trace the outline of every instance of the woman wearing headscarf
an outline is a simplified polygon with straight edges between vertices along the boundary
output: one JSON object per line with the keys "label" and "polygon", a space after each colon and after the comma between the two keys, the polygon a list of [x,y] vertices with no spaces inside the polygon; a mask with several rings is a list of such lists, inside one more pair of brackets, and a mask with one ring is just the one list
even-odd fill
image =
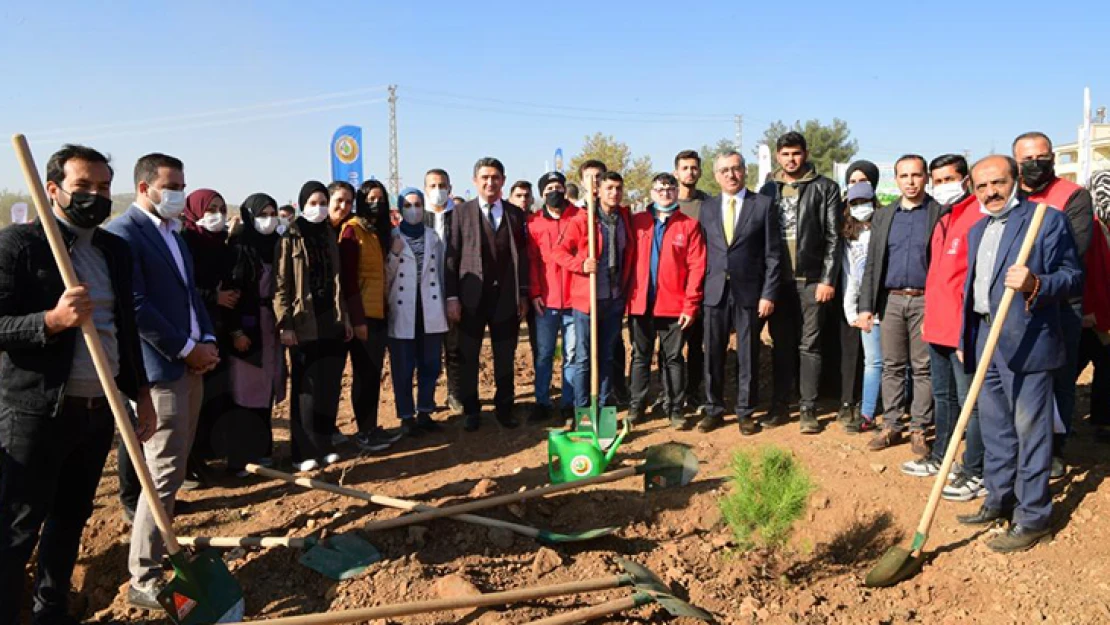
{"label": "woman wearing headscarf", "polygon": [[[215,330],[220,353],[225,354],[230,346],[229,327],[233,313],[239,299],[239,292],[230,285],[230,270],[232,263],[232,254],[227,244],[227,206],[223,197],[216,191],[209,189],[199,189],[189,194],[182,217],[182,237],[188,246],[194,262],[194,281]],[[189,479],[185,485],[195,487],[205,483],[204,462],[215,457],[211,435],[215,424],[228,408],[228,368],[224,360],[218,366],[204,375],[204,397],[188,465]]]}
{"label": "woman wearing headscarf", "polygon": [[353,336],[340,283],[340,258],[335,234],[328,222],[328,189],[317,180],[304,183],[299,195],[300,216],[296,218],[280,241],[277,257],[276,284],[274,311],[282,344],[289,348],[292,366],[290,423],[293,463],[299,471],[310,471],[339,460],[331,441],[342,387],[342,377],[346,354],[345,342]]}
{"label": "woman wearing headscarf", "polygon": [[[412,436],[440,428],[430,417],[436,407],[435,390],[441,367],[442,343],[448,328],[442,279],[444,258],[440,251],[442,243],[435,231],[424,225],[424,197],[422,192],[414,188],[405,188],[398,196],[398,208],[403,218],[393,235],[387,262],[389,317],[389,349],[396,408],[405,435]],[[417,375],[417,400],[413,401],[413,372]]]}
{"label": "woman wearing headscarf", "polygon": [[1105,280],[1091,279],[1092,275],[1110,276],[1110,171],[1100,171],[1092,175],[1089,185],[1093,201],[1095,224],[1090,245],[1084,259],[1087,265],[1088,278],[1085,284],[1083,330],[1081,336],[1078,371],[1084,371],[1088,363],[1094,364],[1094,376],[1091,384],[1090,407],[1091,424],[1095,426],[1095,437],[1102,442],[1110,442],[1110,286]]}
{"label": "woman wearing headscarf", "polygon": [[390,235],[388,194],[380,181],[370,180],[363,183],[354,196],[354,209],[338,227],[343,286],[355,336],[348,345],[353,374],[351,401],[358,426],[355,442],[361,450],[374,452],[386,450],[399,439],[399,435],[388,432],[378,424],[381,380],[387,339],[386,314],[386,276],[385,257]]}
{"label": "woman wearing headscarf", "polygon": [[269,466],[272,462],[272,406],[285,395],[285,367],[284,352],[278,336],[273,309],[275,256],[280,237],[277,233],[278,219],[276,201],[269,195],[257,193],[248,197],[239,208],[240,224],[230,232],[229,243],[234,255],[231,283],[241,294],[235,313],[235,322],[230,331],[231,347],[228,352],[232,409],[223,417],[229,421],[227,428],[228,470],[240,476],[245,476],[243,469],[249,461]]}

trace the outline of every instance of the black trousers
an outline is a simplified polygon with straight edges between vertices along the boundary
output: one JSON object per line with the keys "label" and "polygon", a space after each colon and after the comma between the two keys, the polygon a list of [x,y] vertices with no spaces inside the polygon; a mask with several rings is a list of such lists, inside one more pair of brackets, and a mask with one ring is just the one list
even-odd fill
{"label": "black trousers", "polygon": [[93,510],[93,500],[114,435],[114,423],[110,408],[106,405],[94,410],[67,407],[56,417],[21,412],[7,407],[0,408],[0,625],[17,625],[22,607],[26,565],[38,544],[38,563],[33,595],[34,623],[61,622],[67,615],[67,598],[83,530]]}
{"label": "black trousers", "polygon": [[840,378],[841,382],[840,399],[841,404],[856,404],[860,401],[862,386],[861,330],[856,327],[849,325],[843,314],[837,314],[841,347],[840,370]]}
{"label": "black trousers", "polygon": [[348,348],[353,372],[353,378],[351,390],[351,402],[359,433],[369,433],[377,427],[380,398],[380,393],[387,339],[387,324],[385,320],[367,318],[365,322],[367,327],[367,340],[363,341],[355,339],[346,344]]}
{"label": "black trousers", "polygon": [[703,347],[704,339],[704,320],[700,315],[686,331],[686,395],[687,401],[700,406],[705,404],[705,397],[701,387],[704,381],[705,365],[705,355]]}
{"label": "black trousers", "polygon": [[673,317],[655,317],[651,315],[630,316],[633,351],[631,367],[631,408],[642,410],[646,405],[650,383],[650,371],[657,337],[659,341],[661,361],[659,367],[663,380],[662,387],[666,396],[663,407],[668,414],[681,414],[686,398],[685,364],[682,352],[685,335],[677,319]]}
{"label": "black trousers", "polygon": [[731,290],[727,293],[724,306],[703,306],[705,333],[705,368],[706,392],[705,415],[719,417],[725,413],[724,396],[726,361],[730,332],[735,331],[737,335],[737,363],[738,385],[736,412],[738,419],[751,418],[758,403],[758,381],[760,344],[759,333],[762,322],[756,308],[736,305]]}
{"label": "black trousers", "polygon": [[822,365],[821,340],[826,309],[826,305],[817,303],[815,297],[817,283],[804,284],[788,278],[787,282],[780,290],[781,297],[768,321],[774,344],[772,354],[773,384],[773,403],[784,406],[788,404],[795,388],[799,389],[801,408],[814,408],[818,397]]}
{"label": "black trousers", "polygon": [[626,374],[627,368],[627,351],[625,343],[623,327],[618,333],[614,345],[612,359],[611,388],[610,403],[616,404],[631,403],[631,395]]}
{"label": "black trousers", "polygon": [[481,347],[487,326],[490,334],[496,389],[494,400],[495,408],[499,414],[510,414],[515,401],[515,355],[521,321],[514,315],[502,320],[493,320],[493,312],[496,306],[481,306],[476,310],[463,309],[458,335],[458,349],[460,358],[459,395],[465,415],[476,415],[480,413],[480,405],[478,389],[478,375]]}
{"label": "black trousers", "polygon": [[290,349],[291,366],[291,396],[290,427],[292,446],[291,457],[294,463],[312,459],[320,459],[334,451],[330,436],[335,431],[338,408],[342,389],[342,377],[347,355],[347,346],[342,340],[328,338],[299,344]]}
{"label": "black trousers", "polygon": [[457,325],[451,325],[445,335],[443,344],[445,371],[446,375],[448,395],[457,399],[460,397],[459,384],[461,373],[459,349],[459,329]]}

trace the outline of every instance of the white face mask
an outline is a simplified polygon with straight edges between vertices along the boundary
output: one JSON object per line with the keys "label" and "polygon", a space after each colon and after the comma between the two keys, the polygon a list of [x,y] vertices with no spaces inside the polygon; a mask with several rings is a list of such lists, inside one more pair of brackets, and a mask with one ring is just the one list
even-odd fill
{"label": "white face mask", "polygon": [[178,220],[186,207],[186,196],[184,191],[164,189],[160,191],[161,202],[154,204],[155,209],[162,218],[168,220]]}
{"label": "white face mask", "polygon": [[405,221],[413,225],[422,224],[425,210],[421,207],[411,206],[413,207],[406,207],[402,209],[402,216]]}
{"label": "white face mask", "polygon": [[850,208],[850,213],[852,217],[860,221],[865,221],[871,218],[874,211],[874,204],[870,202],[866,203],[853,205]]}
{"label": "white face mask", "polygon": [[269,235],[275,232],[278,225],[278,219],[272,216],[266,216],[264,217],[259,217],[255,219],[255,228],[258,233],[264,235]]}
{"label": "white face mask", "polygon": [[223,232],[226,228],[227,223],[225,214],[218,212],[213,213],[207,213],[200,219],[196,222],[198,226],[210,232],[215,233]]}
{"label": "white face mask", "polygon": [[432,189],[426,190],[426,195],[430,206],[445,207],[449,198],[447,189],[443,188]]}
{"label": "white face mask", "polygon": [[933,186],[932,195],[940,204],[948,205],[953,203],[965,194],[964,184],[962,180],[954,182],[946,183]]}
{"label": "white face mask", "polygon": [[328,215],[326,205],[315,205],[311,204],[306,206],[302,209],[302,216],[308,221],[312,223],[320,223],[326,219]]}

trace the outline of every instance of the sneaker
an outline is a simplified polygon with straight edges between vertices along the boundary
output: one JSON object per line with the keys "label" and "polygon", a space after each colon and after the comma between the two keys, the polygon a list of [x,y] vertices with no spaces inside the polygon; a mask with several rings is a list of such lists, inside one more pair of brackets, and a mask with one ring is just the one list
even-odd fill
{"label": "sneaker", "polygon": [[375,452],[383,451],[391,447],[391,443],[376,438],[373,433],[360,433],[355,434],[355,442],[357,447],[362,451]]}
{"label": "sneaker", "polygon": [[952,501],[970,501],[987,495],[987,490],[984,485],[982,478],[964,474],[959,474],[955,480],[945,486],[942,492],[942,497],[947,500]]}
{"label": "sneaker", "polygon": [[401,432],[397,430],[388,430],[380,426],[376,426],[370,433],[371,437],[379,441],[383,441],[390,444],[393,444],[399,441],[403,436]]}
{"label": "sneaker", "polygon": [[296,465],[297,471],[300,472],[309,472],[317,470],[320,466],[316,459],[310,459],[301,462]]}
{"label": "sneaker", "polygon": [[927,442],[924,432],[911,432],[911,452],[919,457],[924,457],[930,454],[930,447]]}
{"label": "sneaker", "polygon": [[435,421],[431,417],[430,413],[422,412],[418,412],[416,416],[416,423],[418,427],[426,432],[437,432],[443,428]]}
{"label": "sneaker", "polygon": [[903,463],[901,466],[902,473],[914,477],[928,477],[935,476],[939,471],[940,465],[931,459],[925,458],[920,458]]}
{"label": "sneaker", "polygon": [[817,417],[815,409],[806,407],[800,410],[799,426],[801,434],[815,434],[820,433],[822,429]]}
{"label": "sneaker", "polygon": [[862,416],[857,413],[853,418],[853,420],[843,425],[843,430],[849,434],[857,434],[876,430],[876,426],[873,420]]}
{"label": "sneaker", "polygon": [[340,461],[340,455],[334,452],[327,454],[324,458],[324,465],[334,465]]}
{"label": "sneaker", "polygon": [[341,445],[347,443],[349,439],[346,435],[341,432],[337,431],[331,435],[331,444],[335,446]]}
{"label": "sneaker", "polygon": [[838,412],[837,422],[843,429],[855,420],[857,413],[856,407],[850,403],[842,403]]}
{"label": "sneaker", "polygon": [[415,438],[419,437],[423,434],[423,430],[418,425],[415,419],[410,417],[401,420],[401,432],[404,437]]}

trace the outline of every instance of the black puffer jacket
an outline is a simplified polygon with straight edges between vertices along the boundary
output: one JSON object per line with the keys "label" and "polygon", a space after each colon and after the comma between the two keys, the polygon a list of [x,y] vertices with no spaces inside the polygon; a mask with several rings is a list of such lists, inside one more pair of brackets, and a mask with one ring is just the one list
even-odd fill
{"label": "black puffer jacket", "polygon": [[842,221],[843,207],[839,186],[833,181],[819,174],[813,174],[796,183],[785,182],[780,172],[760,189],[760,194],[770,197],[775,204],[778,214],[784,218],[784,237],[789,237],[788,224],[781,206],[783,185],[793,184],[798,187],[797,219],[794,228],[796,244],[796,261],[792,260],[789,253],[783,255],[783,275],[834,286],[839,275],[840,249],[839,235]]}

